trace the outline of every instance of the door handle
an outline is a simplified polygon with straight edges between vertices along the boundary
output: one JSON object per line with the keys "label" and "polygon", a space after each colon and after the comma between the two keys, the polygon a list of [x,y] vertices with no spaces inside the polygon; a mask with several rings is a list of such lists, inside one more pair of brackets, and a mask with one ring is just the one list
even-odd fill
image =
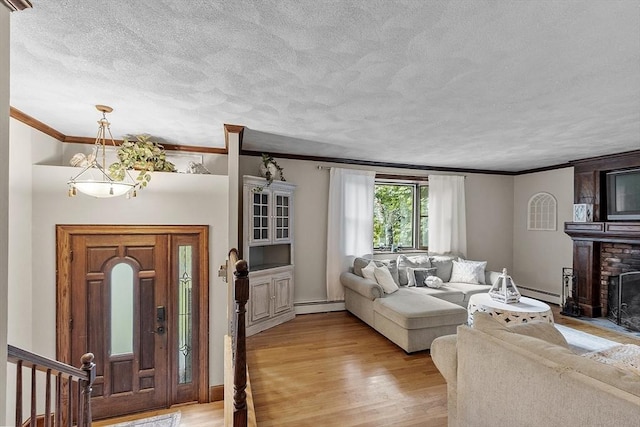
{"label": "door handle", "polygon": [[156,311],[156,318],[158,322],[165,322],[166,318],[166,310],[164,306],[157,306]]}

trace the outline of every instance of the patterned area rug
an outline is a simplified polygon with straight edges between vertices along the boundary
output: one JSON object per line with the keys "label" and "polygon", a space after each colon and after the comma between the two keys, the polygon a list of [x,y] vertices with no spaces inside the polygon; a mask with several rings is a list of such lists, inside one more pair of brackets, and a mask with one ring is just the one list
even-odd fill
{"label": "patterned area rug", "polygon": [[555,324],[555,327],[560,331],[567,341],[571,349],[578,354],[583,354],[589,352],[600,351],[608,349],[618,345],[619,343],[592,335],[587,333],[570,328],[563,325]]}
{"label": "patterned area rug", "polygon": [[121,423],[111,425],[108,427],[178,427],[180,424],[180,412],[173,412],[175,413],[170,413],[142,419]]}
{"label": "patterned area rug", "polygon": [[612,365],[624,370],[632,372],[640,376],[640,346],[632,344],[621,344],[605,350],[583,354],[582,356],[603,363]]}

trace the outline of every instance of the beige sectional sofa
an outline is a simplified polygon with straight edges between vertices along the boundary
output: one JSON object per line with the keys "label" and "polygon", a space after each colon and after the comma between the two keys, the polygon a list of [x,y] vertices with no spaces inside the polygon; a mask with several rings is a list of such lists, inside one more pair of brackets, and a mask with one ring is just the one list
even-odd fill
{"label": "beige sectional sofa", "polygon": [[438,337],[432,344],[430,356],[447,381],[449,426],[523,426],[550,426],[577,427],[596,426],[637,427],[640,422],[640,375],[635,371],[622,369],[574,354],[556,329],[551,324],[536,322],[508,328],[485,313],[476,312],[474,316],[474,327],[459,326],[456,335]]}
{"label": "beige sectional sofa", "polygon": [[433,340],[437,337],[455,333],[457,326],[467,322],[467,305],[470,296],[476,293],[487,292],[500,275],[496,272],[486,271],[484,277],[486,284],[476,284],[448,282],[439,288],[400,286],[398,290],[389,294],[377,283],[358,274],[363,265],[371,260],[356,259],[352,271],[343,273],[340,278],[345,290],[345,306],[347,310],[358,317],[407,352],[412,352],[429,349]]}

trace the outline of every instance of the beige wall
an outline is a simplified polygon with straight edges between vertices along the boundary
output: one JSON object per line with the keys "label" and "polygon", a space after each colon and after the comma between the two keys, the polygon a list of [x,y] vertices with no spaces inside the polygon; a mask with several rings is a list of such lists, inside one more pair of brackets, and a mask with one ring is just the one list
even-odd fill
{"label": "beige wall", "polygon": [[209,224],[210,348],[210,385],[223,384],[223,337],[226,332],[226,285],[217,275],[217,268],[225,262],[228,245],[227,222],[228,180],[226,176],[155,173],[149,187],[140,191],[137,198],[128,200],[124,197],[111,199],[97,199],[80,195],[70,199],[66,194],[66,182],[77,169],[69,167],[34,165],[33,170],[33,260],[40,260],[34,265],[32,281],[33,287],[33,312],[38,314],[32,320],[33,348],[36,352],[49,356],[55,356],[55,224]]}
{"label": "beige wall", "polygon": [[500,272],[502,268],[513,269],[513,263],[512,228],[513,220],[513,177],[501,175],[467,174],[465,190],[467,213],[467,258],[475,260],[486,260],[488,269]]}
{"label": "beige wall", "polygon": [[[555,303],[560,303],[562,267],[572,267],[572,242],[570,237],[563,232],[564,222],[572,220],[573,190],[573,167],[518,176],[514,179],[514,229],[513,238],[514,268],[512,276],[517,285],[541,291],[537,292],[521,289],[522,294]],[[538,192],[548,192],[556,198],[557,204],[557,226],[555,231],[527,231],[527,209],[529,199]]]}
{"label": "beige wall", "polygon": [[148,188],[140,191],[137,198],[94,199],[83,195],[68,198],[66,181],[79,170],[70,167],[36,164],[42,162],[55,163],[62,159],[62,146],[56,140],[12,119],[11,124],[11,200],[9,244],[11,249],[9,275],[14,278],[9,291],[10,306],[8,326],[10,341],[49,357],[55,357],[55,279],[55,224],[186,224],[209,225],[210,347],[210,385],[221,385],[223,381],[223,337],[227,330],[226,301],[226,284],[217,275],[217,268],[225,262],[228,246],[228,177],[221,175],[203,175],[156,173]]}
{"label": "beige wall", "polygon": [[[7,328],[8,286],[8,245],[9,211],[8,195],[9,191],[9,157],[10,153],[9,146],[9,86],[10,82],[9,75],[9,38],[10,34],[9,29],[10,22],[8,9],[0,4],[0,351],[0,390],[7,390],[6,368],[6,362]],[[5,399],[0,398],[0,422],[6,418],[6,404]]]}
{"label": "beige wall", "polygon": [[10,140],[11,144],[9,172],[9,234],[8,238],[9,246],[9,266],[8,271],[9,283],[8,298],[11,302],[8,309],[8,323],[10,327],[8,333],[8,342],[17,346],[28,349],[32,348],[31,323],[23,320],[32,318],[31,301],[33,297],[30,285],[32,281],[31,273],[33,266],[31,246],[32,214],[32,176],[31,165],[45,159],[59,158],[61,153],[60,144],[52,138],[14,119],[10,119]]}
{"label": "beige wall", "polygon": [[[295,196],[295,293],[294,300],[297,305],[309,302],[325,302],[327,298],[326,289],[326,246],[329,170],[318,170],[319,162],[284,159],[280,159],[276,157],[278,162],[284,169],[286,180],[297,185]],[[506,267],[512,269],[513,215],[513,176],[468,174],[465,183],[467,198],[467,222],[468,258],[488,261],[488,268],[495,269]],[[241,174],[246,175],[258,175],[259,157],[241,156]],[[377,168],[376,172],[407,175],[428,175],[428,171],[386,168]],[[338,167],[365,169],[365,167],[340,164],[333,164]],[[322,163],[328,167],[332,164]]]}

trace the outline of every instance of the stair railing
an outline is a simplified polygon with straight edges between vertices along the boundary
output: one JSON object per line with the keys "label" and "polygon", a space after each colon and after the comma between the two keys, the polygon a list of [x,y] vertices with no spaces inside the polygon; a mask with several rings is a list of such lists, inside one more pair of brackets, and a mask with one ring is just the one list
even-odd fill
{"label": "stair railing", "polygon": [[[91,426],[92,419],[90,402],[92,386],[96,373],[93,353],[85,353],[81,358],[82,368],[76,368],[65,364],[10,345],[8,345],[7,361],[16,365],[16,391],[15,426],[23,426],[23,369],[31,369],[30,417],[27,425],[34,427],[39,426],[36,403],[37,389],[36,373],[41,372],[45,373],[45,404],[43,426],[48,427],[76,426],[87,427]],[[52,400],[51,391],[53,378],[55,378],[55,408],[52,412]]]}
{"label": "stair railing", "polygon": [[233,297],[235,304],[235,310],[232,328],[232,347],[234,375],[233,384],[233,427],[246,427],[248,422],[247,395],[246,391],[247,385],[246,335],[246,307],[249,297],[249,289],[248,266],[246,261],[239,259],[238,252],[236,249],[231,249],[229,253],[229,267],[234,267],[233,278]]}

